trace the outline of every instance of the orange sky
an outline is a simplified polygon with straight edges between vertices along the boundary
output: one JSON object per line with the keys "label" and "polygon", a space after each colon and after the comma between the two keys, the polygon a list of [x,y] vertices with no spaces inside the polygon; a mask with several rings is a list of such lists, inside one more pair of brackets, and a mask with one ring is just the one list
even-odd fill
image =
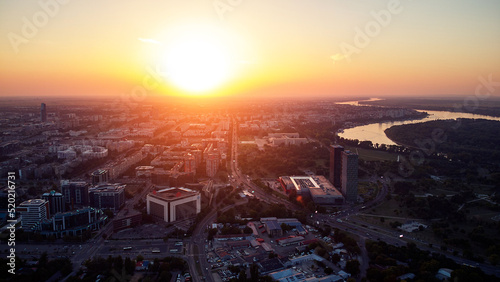
{"label": "orange sky", "polygon": [[[492,75],[500,80],[500,1],[486,0],[479,4],[464,0],[423,1],[393,0],[355,1],[335,0],[329,1],[265,0],[241,1],[238,5],[230,6],[231,1],[170,1],[166,0],[124,1],[69,1],[64,5],[62,0],[22,1],[0,0],[0,96],[69,96],[73,95],[116,96],[144,86],[145,79],[156,86],[146,90],[149,95],[176,95],[191,94],[174,81],[175,74],[156,80],[148,80],[152,69],[168,69],[167,53],[186,36],[210,38],[230,63],[230,72],[216,87],[195,93],[205,95],[297,95],[301,96],[398,95],[426,96],[461,95],[473,94],[479,76]],[[365,36],[369,42],[366,46],[359,44],[360,30],[371,30],[374,34]],[[204,53],[208,47],[202,44],[199,50],[186,51],[186,56],[194,56],[199,52],[207,58],[212,53]],[[220,64],[212,62],[208,67],[208,78],[220,68]],[[186,79],[196,84],[201,78],[187,75]],[[355,52],[347,59],[346,46]]]}

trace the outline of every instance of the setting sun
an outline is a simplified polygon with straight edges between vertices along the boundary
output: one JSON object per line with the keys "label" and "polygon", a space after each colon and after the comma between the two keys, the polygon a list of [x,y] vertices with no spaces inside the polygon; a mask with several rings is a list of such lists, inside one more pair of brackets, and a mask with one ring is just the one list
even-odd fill
{"label": "setting sun", "polygon": [[229,79],[231,71],[231,59],[228,51],[223,44],[208,35],[192,34],[184,37],[177,41],[173,42],[167,52],[165,63],[168,79],[172,84],[181,89],[190,93],[200,95],[212,90],[221,85]]}

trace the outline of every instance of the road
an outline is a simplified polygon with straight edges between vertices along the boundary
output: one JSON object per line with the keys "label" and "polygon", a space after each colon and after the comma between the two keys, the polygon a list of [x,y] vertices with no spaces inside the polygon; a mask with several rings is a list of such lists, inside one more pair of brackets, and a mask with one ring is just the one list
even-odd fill
{"label": "road", "polygon": [[276,196],[255,185],[247,175],[244,175],[238,167],[238,146],[237,123],[235,119],[233,120],[232,143],[230,164],[231,172],[231,180],[235,186],[241,186],[251,192],[254,196],[260,200],[269,204],[279,204],[284,205],[287,209],[294,210],[298,210],[303,208],[293,204],[287,200]]}
{"label": "road", "polygon": [[[76,274],[83,262],[88,259],[95,257],[100,251],[103,247],[106,241],[104,237],[108,238],[113,232],[113,224],[111,219],[104,227],[100,229],[98,233],[94,237],[94,238],[83,244],[81,248],[75,252],[75,254],[72,259],[73,267],[73,272],[69,276]],[[133,210],[134,205],[138,203],[141,199],[145,199],[147,193],[149,193],[153,187],[152,183],[148,180],[145,184],[145,189],[142,190],[140,194],[136,195],[133,199],[127,200],[123,208],[115,215],[114,219],[116,219],[127,216],[129,210]]]}
{"label": "road", "polygon": [[[382,189],[376,198],[360,207],[360,205],[349,208],[333,215],[315,214],[314,217],[315,222],[320,222],[320,224],[327,224],[333,227],[355,234],[359,237],[358,243],[359,247],[364,246],[364,240],[368,239],[375,240],[380,240],[392,245],[399,246],[404,246],[410,242],[414,243],[419,249],[442,254],[460,264],[465,264],[480,267],[486,274],[500,276],[500,268],[488,264],[480,263],[463,258],[455,256],[448,252],[441,250],[439,246],[430,247],[429,243],[407,235],[403,235],[401,231],[371,224],[351,217],[349,216],[358,214],[365,207],[373,207],[379,205],[384,199],[388,191],[387,182],[381,181],[382,185]],[[361,272],[365,271],[368,266],[363,260],[360,267]]]}
{"label": "road", "polygon": [[[205,277],[205,281],[213,281],[211,274],[211,265],[209,265],[206,259],[205,246],[207,243],[207,234],[204,232],[209,225],[216,220],[217,216],[217,209],[215,206],[210,212],[196,227],[191,237],[187,250],[188,257],[188,261],[189,265],[194,267],[195,265],[199,264],[202,271],[202,276]],[[241,201],[234,204],[225,207],[221,209],[221,212],[224,212],[234,207],[239,205],[246,204],[247,201]],[[200,281],[201,279],[197,275],[193,275],[198,273],[196,269],[191,270],[194,281]],[[195,245],[197,250],[195,253]]]}
{"label": "road", "polygon": [[[315,225],[327,224],[338,229],[355,234],[359,237],[358,244],[361,248],[360,277],[366,277],[366,271],[370,265],[364,243],[365,239],[380,240],[392,245],[403,246],[410,242],[415,243],[420,249],[441,253],[461,264],[478,265],[485,273],[500,276],[500,269],[486,264],[479,264],[430,247],[426,242],[422,242],[408,236],[401,238],[399,231],[369,224],[349,217],[358,214],[367,207],[375,207],[383,202],[388,192],[387,182],[380,178],[381,189],[374,199],[362,205],[351,206],[335,214],[316,214],[309,220]],[[215,221],[217,216],[217,206],[214,206],[209,213],[196,227],[190,239],[185,246],[186,253],[184,257],[188,262],[193,281],[212,281],[211,268],[206,259],[205,247],[207,235],[205,231],[208,225]],[[230,162],[231,180],[235,186],[242,186],[252,193],[256,198],[267,203],[281,204],[291,210],[297,210],[301,208],[284,199],[275,196],[252,183],[249,177],[240,172],[238,165],[238,147],[237,124],[234,118],[232,124],[232,141]],[[113,245],[115,247],[105,246],[105,241],[101,234],[107,234],[111,232],[112,224],[108,224],[96,237],[77,252],[73,259],[74,269],[78,270],[81,263],[85,260],[96,255],[105,256],[123,252],[123,248],[128,242],[124,241]],[[160,257],[164,256],[167,250],[161,242],[140,241],[133,241],[134,248],[128,252],[135,255],[148,253],[148,257],[152,257],[151,250],[155,247],[159,248],[161,253]],[[130,209],[152,189],[151,183],[147,183],[146,187],[139,196],[127,202],[126,207],[116,217],[125,216],[125,210]],[[244,204],[245,200],[235,204],[221,208],[222,213],[237,205]],[[378,182],[378,177],[372,176],[371,181]]]}

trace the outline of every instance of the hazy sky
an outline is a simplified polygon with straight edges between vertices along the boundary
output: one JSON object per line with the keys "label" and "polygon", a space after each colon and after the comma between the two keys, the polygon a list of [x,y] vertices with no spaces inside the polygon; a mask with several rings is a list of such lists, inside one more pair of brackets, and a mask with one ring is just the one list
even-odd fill
{"label": "hazy sky", "polygon": [[[180,94],[187,91],[181,81],[217,86],[199,94],[248,95],[353,96],[410,95],[433,96],[473,94],[480,76],[493,75],[494,80],[500,81],[500,0],[422,0],[418,1],[366,0],[271,0],[147,0],[135,1],[113,0],[48,0],[30,1],[0,0],[0,96],[91,95],[99,96],[138,93]],[[189,69],[170,68],[175,59],[171,54],[178,54],[181,65],[184,60]],[[199,43],[201,51],[178,42],[211,42],[212,46]],[[172,53],[175,48],[182,50]]]}

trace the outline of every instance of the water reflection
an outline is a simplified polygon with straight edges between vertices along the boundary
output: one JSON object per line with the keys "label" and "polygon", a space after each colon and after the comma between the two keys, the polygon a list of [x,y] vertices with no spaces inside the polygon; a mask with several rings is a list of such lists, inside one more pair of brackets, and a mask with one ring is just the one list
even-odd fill
{"label": "water reflection", "polygon": [[[357,139],[361,141],[372,141],[373,144],[378,143],[378,144],[397,145],[385,135],[385,129],[397,125],[417,123],[437,120],[462,118],[477,119],[483,119],[500,121],[500,117],[495,117],[466,113],[443,111],[425,111],[417,110],[420,112],[426,112],[430,115],[423,119],[398,121],[392,121],[381,123],[374,123],[343,130],[345,132],[337,134],[341,137],[349,139]],[[354,102],[345,102],[344,104]]]}

